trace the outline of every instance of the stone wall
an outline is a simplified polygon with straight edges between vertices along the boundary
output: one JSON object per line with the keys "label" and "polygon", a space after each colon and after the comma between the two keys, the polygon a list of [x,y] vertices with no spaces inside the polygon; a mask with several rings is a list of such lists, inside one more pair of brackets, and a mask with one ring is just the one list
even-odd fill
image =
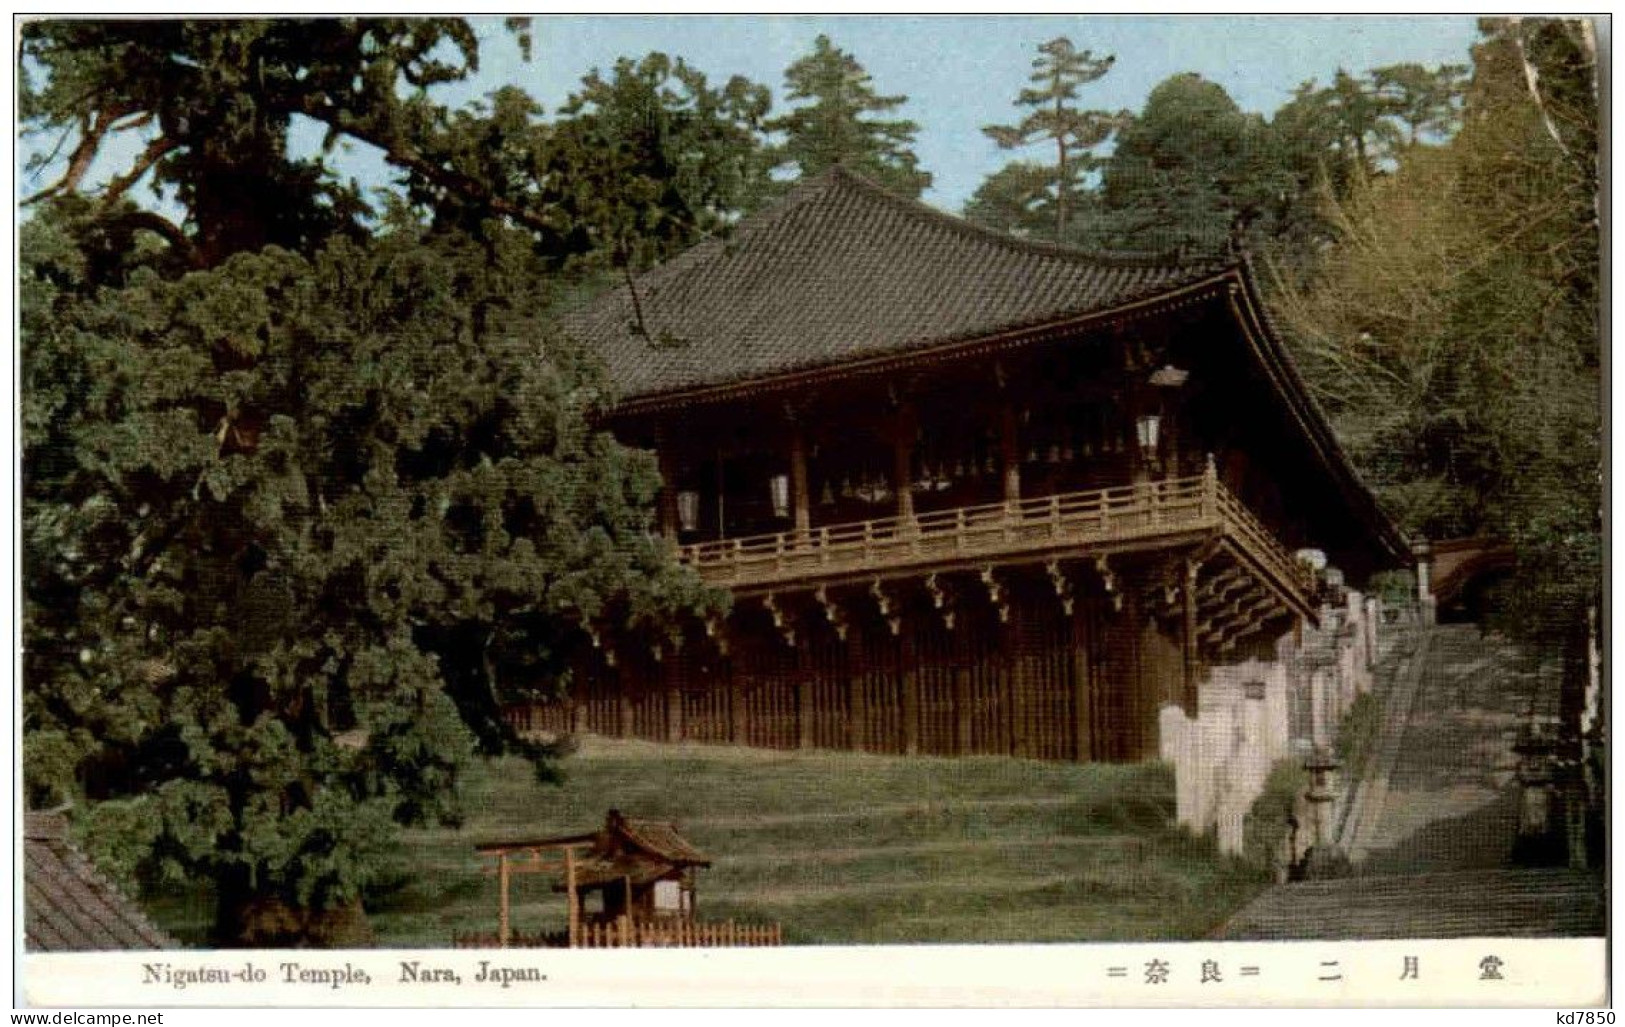
{"label": "stone wall", "polygon": [[1331,747],[1337,726],[1358,695],[1372,687],[1372,669],[1379,655],[1381,610],[1376,600],[1353,590],[1333,588],[1334,602],[1322,608],[1319,629],[1305,629],[1300,640],[1288,634],[1277,643],[1274,658],[1210,668],[1199,688],[1196,717],[1190,717],[1178,705],[1167,705],[1159,712],[1159,754],[1176,768],[1176,820],[1196,833],[1215,832],[1220,852],[1241,853],[1246,817],[1277,760],[1307,756],[1313,749]]}

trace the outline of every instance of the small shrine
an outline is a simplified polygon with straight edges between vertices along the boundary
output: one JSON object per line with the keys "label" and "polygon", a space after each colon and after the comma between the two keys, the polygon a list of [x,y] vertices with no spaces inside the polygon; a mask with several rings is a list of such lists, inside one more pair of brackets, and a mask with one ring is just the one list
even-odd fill
{"label": "small shrine", "polygon": [[[711,861],[669,822],[629,818],[613,808],[599,831],[541,839],[491,843],[475,846],[480,855],[494,859],[499,885],[498,929],[496,935],[459,934],[454,941],[458,947],[700,947],[781,944],[780,926],[698,921],[696,914],[696,870],[711,867]],[[553,891],[564,894],[567,906],[567,928],[563,931],[523,934],[512,923],[511,887],[513,874],[557,874]]]}

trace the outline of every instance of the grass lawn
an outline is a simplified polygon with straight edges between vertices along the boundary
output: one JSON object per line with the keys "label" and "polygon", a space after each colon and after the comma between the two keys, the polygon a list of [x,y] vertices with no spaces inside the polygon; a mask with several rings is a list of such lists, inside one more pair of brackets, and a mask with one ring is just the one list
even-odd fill
{"label": "grass lawn", "polygon": [[[391,881],[369,898],[368,909],[381,946],[446,947],[454,930],[495,929],[498,886],[472,849],[475,843],[594,830],[612,806],[631,816],[671,820],[715,862],[699,876],[698,907],[702,918],[782,922],[786,943],[1026,942],[1200,938],[1265,886],[1264,873],[1173,827],[1173,775],[1165,765],[1081,765],[998,758],[907,758],[824,751],[794,752],[588,739],[565,763],[566,783],[544,786],[516,759],[483,764],[468,783],[468,820],[461,830],[407,831]],[[544,876],[515,877],[513,923],[523,931],[563,926],[564,902]],[[153,913],[182,938],[193,937],[208,917],[195,903],[153,902]]]}

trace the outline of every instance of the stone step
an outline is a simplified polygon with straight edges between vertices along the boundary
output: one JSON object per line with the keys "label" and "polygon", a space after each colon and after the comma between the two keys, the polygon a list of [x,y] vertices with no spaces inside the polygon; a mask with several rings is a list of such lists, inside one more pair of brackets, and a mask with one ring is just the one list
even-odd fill
{"label": "stone step", "polygon": [[1563,869],[1510,869],[1354,877],[1273,887],[1227,922],[1215,936],[1230,940],[1322,940],[1410,938],[1601,936],[1605,932],[1606,898],[1602,877],[1592,872]]}

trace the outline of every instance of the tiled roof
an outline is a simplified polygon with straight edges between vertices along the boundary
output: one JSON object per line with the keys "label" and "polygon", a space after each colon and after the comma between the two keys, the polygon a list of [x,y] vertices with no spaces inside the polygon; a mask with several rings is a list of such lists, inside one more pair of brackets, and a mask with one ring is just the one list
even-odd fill
{"label": "tiled roof", "polygon": [[60,814],[26,813],[24,830],[25,946],[30,951],[90,951],[167,949],[180,947],[177,942],[163,933],[131,902],[126,899],[70,842],[65,818]]}
{"label": "tiled roof", "polygon": [[620,834],[640,849],[676,864],[710,865],[710,859],[690,843],[678,832],[674,824],[656,821],[623,819],[619,824]]}
{"label": "tiled roof", "polygon": [[[1132,302],[1214,274],[1220,266],[1099,255],[1008,237],[900,197],[838,167],[800,185],[778,204],[739,224],[727,239],[710,239],[635,279],[636,298],[624,284],[565,317],[565,328],[600,354],[624,400],[764,377],[1024,328]],[[637,333],[639,307],[647,337]]]}

